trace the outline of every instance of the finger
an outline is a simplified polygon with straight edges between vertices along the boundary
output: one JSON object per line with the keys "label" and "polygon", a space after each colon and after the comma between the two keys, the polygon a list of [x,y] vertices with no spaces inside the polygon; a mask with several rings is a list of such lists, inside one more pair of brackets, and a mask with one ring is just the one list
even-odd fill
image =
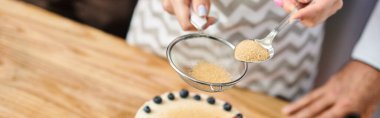
{"label": "finger", "polygon": [[283,0],[274,0],[274,2],[275,2],[277,6],[282,7],[283,7]]}
{"label": "finger", "polygon": [[292,18],[296,19],[300,19],[303,18],[308,15],[311,16],[310,14],[315,15],[315,13],[319,13],[321,11],[321,7],[317,7],[319,6],[315,4],[310,4],[310,5],[304,8],[298,10],[298,12],[294,13],[292,16]]}
{"label": "finger", "polygon": [[377,109],[377,105],[372,105],[371,107],[367,109],[364,113],[363,118],[373,118],[373,114]]}
{"label": "finger", "polygon": [[327,110],[318,116],[316,117],[319,118],[344,118],[345,116],[346,115],[347,115],[351,112],[348,112],[347,108],[344,108],[343,106],[343,108],[338,105],[334,105],[333,107]]}
{"label": "finger", "polygon": [[[342,8],[343,4],[343,2],[342,0],[338,0],[334,2],[321,1],[315,2],[314,2],[306,7],[293,14],[291,18],[294,19],[300,19],[301,23],[308,27],[313,27],[324,21],[329,17],[337,12],[337,10]],[[329,10],[324,9],[326,8],[329,8]],[[331,6],[333,7],[330,7]]]}
{"label": "finger", "polygon": [[[316,18],[317,20],[316,16],[320,16],[324,17],[324,14],[320,12],[322,12],[322,11],[320,7],[317,7],[317,5],[310,5],[306,7],[302,9],[301,9],[293,14],[291,17],[291,19],[299,19],[302,23],[303,24],[306,26],[311,27],[316,25]],[[319,18],[317,19],[322,19],[320,18]],[[318,15],[315,14],[317,13]]]}
{"label": "finger", "polygon": [[282,111],[285,115],[290,115],[303,108],[320,97],[321,95],[322,97],[322,89],[318,89],[311,93],[312,94],[307,95],[299,100],[296,101],[296,102],[289,105],[283,108]]}
{"label": "finger", "polygon": [[311,2],[311,0],[295,0],[299,3],[301,3],[306,4]]}
{"label": "finger", "polygon": [[340,9],[343,7],[343,1],[341,0],[336,0],[334,3],[333,7],[331,8],[334,10],[329,10],[329,14],[328,12],[329,16],[330,16],[334,14]]}
{"label": "finger", "polygon": [[324,1],[316,1],[318,2],[314,2],[307,6],[301,9],[297,12],[292,15],[291,18],[294,19],[300,19],[303,24],[307,26],[312,27],[320,23],[321,22],[326,20],[328,16],[331,16],[323,9],[327,8],[331,8],[333,4],[332,3],[334,2]]}
{"label": "finger", "polygon": [[194,31],[197,29],[191,24],[190,19],[190,0],[173,0],[173,7],[175,15],[181,26],[183,30],[188,31]]}
{"label": "finger", "polygon": [[318,118],[343,118],[347,116],[348,115],[353,115],[360,116],[362,112],[358,108],[353,105],[352,100],[347,99],[345,100],[341,100],[334,104],[334,106],[319,115]]}
{"label": "finger", "polygon": [[295,0],[295,6],[299,9],[306,7],[307,5],[311,3],[311,0]]}
{"label": "finger", "polygon": [[294,2],[293,2],[290,0],[282,0],[283,4],[282,6],[287,12],[291,12],[292,10],[296,8]]}
{"label": "finger", "polygon": [[311,19],[301,19],[300,22],[305,26],[311,28],[309,27],[313,27],[317,25],[316,23],[317,22]]}
{"label": "finger", "polygon": [[203,28],[203,29],[207,29],[209,26],[214,24],[217,20],[215,17],[207,17],[207,22]]}
{"label": "finger", "polygon": [[210,0],[192,0],[192,2],[193,12],[194,10],[196,14],[201,17],[205,17],[209,15],[208,14],[210,9]]}
{"label": "finger", "polygon": [[171,0],[163,0],[162,4],[163,2],[163,6],[164,10],[168,12],[168,13],[173,15],[174,13],[172,5],[173,4],[169,1]]}
{"label": "finger", "polygon": [[316,117],[319,113],[321,113],[326,110],[330,108],[333,104],[335,99],[334,97],[336,96],[328,96],[330,97],[325,96],[320,99],[317,100],[306,106],[302,109],[291,115],[291,117],[300,118],[312,118]]}

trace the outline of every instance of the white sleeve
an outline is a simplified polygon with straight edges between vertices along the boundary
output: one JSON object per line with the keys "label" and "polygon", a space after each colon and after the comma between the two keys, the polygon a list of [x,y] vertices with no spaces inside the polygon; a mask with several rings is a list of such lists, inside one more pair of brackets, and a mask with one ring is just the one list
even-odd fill
{"label": "white sleeve", "polygon": [[361,61],[370,65],[380,70],[380,2],[377,2],[376,8],[374,10],[362,34],[360,39],[356,45],[354,49],[352,54],[352,58]]}

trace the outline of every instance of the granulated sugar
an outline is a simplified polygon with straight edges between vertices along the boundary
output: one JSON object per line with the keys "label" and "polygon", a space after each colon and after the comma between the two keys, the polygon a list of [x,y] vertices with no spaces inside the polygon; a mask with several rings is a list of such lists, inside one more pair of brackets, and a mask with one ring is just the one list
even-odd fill
{"label": "granulated sugar", "polygon": [[235,57],[237,60],[249,62],[258,61],[262,61],[267,60],[270,56],[268,50],[263,47],[257,42],[253,40],[245,40],[241,42],[236,46],[235,53]]}
{"label": "granulated sugar", "polygon": [[195,79],[206,82],[217,83],[221,83],[230,82],[231,80],[231,75],[223,68],[217,65],[209,63],[205,61],[199,61],[196,66],[192,68],[191,72],[189,74],[195,78]]}

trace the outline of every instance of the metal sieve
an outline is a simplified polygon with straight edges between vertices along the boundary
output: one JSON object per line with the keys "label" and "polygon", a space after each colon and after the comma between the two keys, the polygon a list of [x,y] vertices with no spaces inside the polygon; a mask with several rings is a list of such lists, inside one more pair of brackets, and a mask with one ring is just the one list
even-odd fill
{"label": "metal sieve", "polygon": [[[173,41],[169,45],[166,52],[168,60],[171,66],[185,82],[194,87],[200,90],[211,92],[220,92],[230,88],[242,79],[242,77],[246,74],[247,70],[247,63],[239,61],[234,59],[234,48],[236,47],[227,41],[221,39],[207,34],[201,33],[193,33],[178,37]],[[231,81],[224,83],[212,83],[198,80],[192,77],[189,73],[191,70],[199,61],[204,61],[215,64],[224,68],[231,76]]]}

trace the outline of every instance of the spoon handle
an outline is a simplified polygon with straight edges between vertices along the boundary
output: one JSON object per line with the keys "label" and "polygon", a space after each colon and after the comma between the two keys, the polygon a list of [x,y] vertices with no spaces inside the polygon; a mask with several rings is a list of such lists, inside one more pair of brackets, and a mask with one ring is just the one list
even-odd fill
{"label": "spoon handle", "polygon": [[283,28],[289,24],[292,24],[294,21],[289,18],[294,14],[294,13],[298,11],[296,8],[294,9],[293,9],[291,13],[290,13],[286,16],[285,16],[281,22],[274,28],[274,31],[278,32],[283,29]]}
{"label": "spoon handle", "polygon": [[284,18],[278,25],[278,26],[274,28],[274,31],[278,33],[281,30],[286,26],[289,24],[295,23],[294,22],[295,20],[299,20],[297,19],[290,19],[290,18],[294,13],[298,11],[298,9],[303,8],[310,4],[311,3],[315,1],[311,0],[307,3],[302,3],[297,0],[296,1],[296,7],[293,8],[291,12],[292,13],[290,13],[286,16]]}
{"label": "spoon handle", "polygon": [[287,16],[286,15],[283,19],[263,40],[261,42],[264,44],[270,45],[279,32],[281,30],[286,26],[289,24],[291,24],[295,21],[291,20],[293,21],[290,20],[291,15],[298,11],[298,9],[296,8],[294,8],[291,13],[290,12]]}

